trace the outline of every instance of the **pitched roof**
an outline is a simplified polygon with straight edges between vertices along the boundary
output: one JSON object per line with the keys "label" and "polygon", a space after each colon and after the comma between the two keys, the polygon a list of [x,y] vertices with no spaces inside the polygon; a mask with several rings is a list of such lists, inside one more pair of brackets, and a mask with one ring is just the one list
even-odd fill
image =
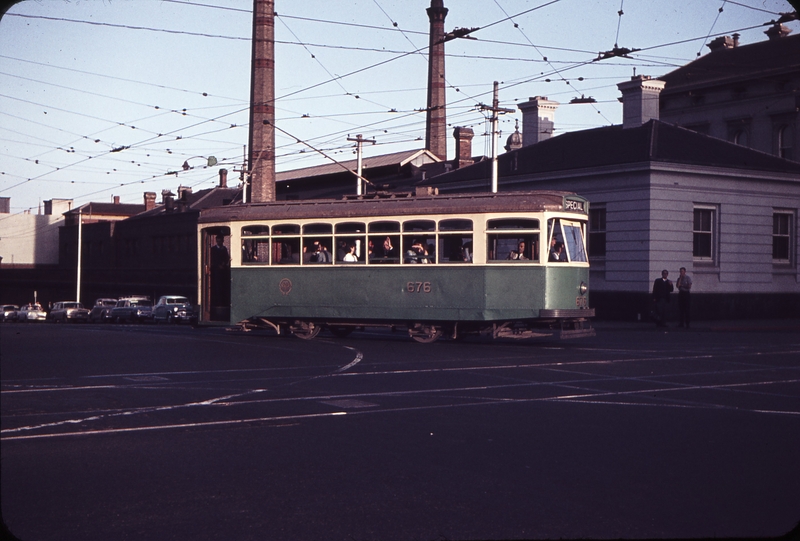
{"label": "pitched roof", "polygon": [[659,78],[666,83],[662,96],[687,91],[700,86],[705,87],[755,79],[762,79],[787,73],[800,71],[800,35],[790,36],[729,48],[719,48]]}
{"label": "pitched roof", "polygon": [[[783,159],[657,120],[652,120],[639,127],[624,129],[619,125],[566,133],[562,135],[500,155],[498,159],[498,170],[500,178],[530,174],[542,174],[648,162],[657,162],[786,173],[800,174],[800,163]],[[482,162],[424,180],[418,183],[430,186],[437,186],[465,181],[489,179],[491,174],[491,161]]]}
{"label": "pitched roof", "polygon": [[[417,149],[382,155],[362,158],[362,168],[367,169],[394,165],[402,166],[418,158],[425,159],[427,163],[441,161],[426,149]],[[277,182],[341,173],[346,170],[353,171],[357,166],[357,159],[336,163],[332,163],[275,173]]]}
{"label": "pitched roof", "polygon": [[84,216],[96,215],[113,216],[132,216],[145,210],[145,204],[126,204],[118,203],[90,202],[65,212],[64,214],[76,215],[80,212]]}

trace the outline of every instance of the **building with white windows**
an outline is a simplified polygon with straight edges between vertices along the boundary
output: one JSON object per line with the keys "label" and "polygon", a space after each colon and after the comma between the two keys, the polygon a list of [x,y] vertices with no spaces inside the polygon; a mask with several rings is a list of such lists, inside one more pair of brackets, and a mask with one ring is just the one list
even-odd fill
{"label": "building with white windows", "polygon": [[[548,137],[501,155],[498,160],[498,190],[557,189],[574,191],[590,199],[589,255],[592,264],[591,301],[600,317],[632,319],[648,317],[652,283],[664,268],[676,279],[680,267],[686,267],[693,280],[693,315],[700,318],[800,316],[800,274],[798,267],[797,217],[800,210],[800,162],[789,160],[658,120],[658,97],[666,83],[640,75],[619,85],[623,98],[623,124]],[[424,180],[425,185],[437,187],[441,192],[490,191],[491,162],[482,162]],[[535,97],[520,106],[524,115],[552,121],[553,101]],[[523,139],[525,126],[535,125],[537,119],[523,119]],[[546,115],[539,115],[536,103],[546,104]]]}

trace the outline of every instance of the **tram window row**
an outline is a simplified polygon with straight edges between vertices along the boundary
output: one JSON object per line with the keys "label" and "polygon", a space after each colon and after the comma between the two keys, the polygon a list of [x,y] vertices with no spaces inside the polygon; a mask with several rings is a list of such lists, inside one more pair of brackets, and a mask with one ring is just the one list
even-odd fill
{"label": "tram window row", "polygon": [[[274,265],[367,264],[371,265],[402,264],[468,264],[481,262],[475,260],[474,243],[477,235],[484,240],[486,262],[540,263],[547,260],[547,250],[541,255],[540,220],[526,217],[507,217],[491,219],[479,224],[481,230],[476,232],[472,219],[465,218],[392,220],[325,222],[299,224],[295,223],[246,225],[241,228],[241,261],[243,265]],[[566,241],[571,261],[586,261],[582,240],[570,242],[574,226],[552,218],[548,221],[547,244]]]}

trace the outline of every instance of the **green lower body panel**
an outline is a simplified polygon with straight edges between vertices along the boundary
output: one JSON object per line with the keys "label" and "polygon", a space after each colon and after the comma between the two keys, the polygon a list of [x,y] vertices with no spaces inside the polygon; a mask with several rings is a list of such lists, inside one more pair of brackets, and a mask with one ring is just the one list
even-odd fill
{"label": "green lower body panel", "polygon": [[273,320],[289,320],[294,319],[324,321],[349,320],[368,322],[416,321],[439,322],[483,322],[538,319],[542,310],[573,310],[577,307],[588,306],[588,298],[580,293],[581,282],[588,283],[589,268],[523,265],[472,266],[412,265],[387,267],[355,265],[351,266],[263,267],[232,268],[231,323],[254,318]]}

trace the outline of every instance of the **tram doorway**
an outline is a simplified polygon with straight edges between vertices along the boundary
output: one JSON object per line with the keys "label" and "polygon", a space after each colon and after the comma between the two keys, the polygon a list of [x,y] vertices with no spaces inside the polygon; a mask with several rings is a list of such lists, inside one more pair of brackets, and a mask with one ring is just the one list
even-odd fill
{"label": "tram doorway", "polygon": [[203,321],[229,322],[230,317],[231,280],[230,230],[227,226],[204,229],[201,236],[202,244],[202,269],[201,284],[202,290],[201,301],[202,317]]}

